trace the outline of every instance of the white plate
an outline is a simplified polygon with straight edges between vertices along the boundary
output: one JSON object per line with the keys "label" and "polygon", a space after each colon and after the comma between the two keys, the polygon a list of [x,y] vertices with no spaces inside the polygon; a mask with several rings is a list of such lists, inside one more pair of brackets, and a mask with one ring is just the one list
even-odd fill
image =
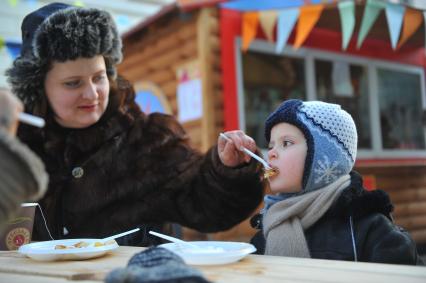
{"label": "white plate", "polygon": [[235,262],[241,259],[247,255],[256,251],[256,248],[252,245],[247,243],[239,242],[210,241],[209,241],[195,241],[190,243],[194,244],[200,247],[200,249],[188,247],[188,246],[184,244],[170,243],[159,245],[179,255],[187,264],[196,265],[212,265],[225,264]]}
{"label": "white plate", "polygon": [[92,246],[79,248],[63,249],[55,249],[55,245],[60,245],[71,246],[79,242],[83,241],[89,243],[99,242],[101,239],[69,239],[63,240],[46,241],[28,244],[24,245],[19,248],[18,252],[27,256],[35,260],[42,261],[69,260],[80,260],[92,258],[99,257],[119,247],[116,242],[107,245],[96,247]]}

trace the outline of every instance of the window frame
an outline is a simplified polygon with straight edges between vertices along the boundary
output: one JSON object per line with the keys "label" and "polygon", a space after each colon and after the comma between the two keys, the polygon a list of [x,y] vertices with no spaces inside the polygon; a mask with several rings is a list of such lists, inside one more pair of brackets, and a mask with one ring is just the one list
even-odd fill
{"label": "window frame", "polygon": [[[278,56],[283,55],[294,58],[303,59],[305,64],[305,82],[306,96],[307,100],[315,100],[317,96],[316,88],[315,67],[315,60],[340,61],[362,66],[367,68],[367,76],[369,96],[370,125],[372,149],[359,149],[357,155],[357,159],[361,160],[382,159],[389,159],[426,158],[426,149],[415,150],[387,149],[382,148],[382,142],[379,107],[378,86],[378,69],[395,70],[417,75],[419,76],[420,81],[422,108],[424,112],[426,108],[425,73],[422,67],[378,59],[373,59],[355,55],[342,54],[313,48],[309,48],[303,47],[295,50],[290,46],[286,46],[281,53],[276,53],[274,45],[264,40],[255,39],[251,44],[249,50]],[[242,68],[242,41],[241,37],[236,37],[234,46],[235,50],[237,89],[238,113],[239,129],[246,131],[245,127],[244,92]],[[426,126],[423,126],[423,130],[426,142]],[[264,153],[267,151],[262,149]]]}

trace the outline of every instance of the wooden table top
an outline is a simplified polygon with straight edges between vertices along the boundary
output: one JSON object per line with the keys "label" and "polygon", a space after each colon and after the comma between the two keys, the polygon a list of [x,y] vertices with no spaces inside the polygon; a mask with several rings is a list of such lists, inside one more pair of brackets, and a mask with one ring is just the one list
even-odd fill
{"label": "wooden table top", "polygon": [[[275,282],[352,282],[356,283],[379,282],[401,282],[405,283],[412,282],[426,283],[426,267],[367,263],[356,263],[352,262],[282,257],[255,255],[249,255],[240,261],[231,264],[210,266],[193,266],[202,272],[207,279],[213,282],[242,283],[260,282],[264,283]],[[129,259],[136,253],[145,249],[140,247],[127,247],[121,246],[112,253],[99,258],[79,261],[65,261],[45,262],[35,261],[13,251],[0,251],[0,282],[30,282],[34,283],[43,282],[69,282],[69,280],[77,280],[81,282],[101,282],[111,270],[120,267],[125,267]]]}

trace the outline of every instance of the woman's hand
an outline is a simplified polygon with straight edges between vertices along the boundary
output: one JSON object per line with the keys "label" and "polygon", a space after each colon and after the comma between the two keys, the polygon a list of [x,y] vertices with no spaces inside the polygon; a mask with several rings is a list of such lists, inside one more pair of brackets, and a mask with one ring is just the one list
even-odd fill
{"label": "woman's hand", "polygon": [[255,141],[250,137],[245,135],[244,131],[237,130],[223,133],[230,139],[228,140],[223,137],[219,136],[218,141],[218,152],[221,162],[226,166],[231,167],[235,167],[245,162],[247,163],[250,162],[251,157],[242,151],[243,146],[251,151],[255,152],[257,148]]}
{"label": "woman's hand", "polygon": [[15,96],[6,90],[0,90],[0,128],[2,128],[15,137],[19,123],[18,118],[18,114],[23,111],[23,105],[21,101]]}

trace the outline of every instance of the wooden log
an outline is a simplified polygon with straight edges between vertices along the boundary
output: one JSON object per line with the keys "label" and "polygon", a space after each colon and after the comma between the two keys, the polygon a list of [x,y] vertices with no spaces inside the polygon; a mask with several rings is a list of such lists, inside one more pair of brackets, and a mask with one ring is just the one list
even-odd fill
{"label": "wooden log", "polygon": [[182,123],[182,125],[185,129],[192,130],[190,129],[195,129],[199,130],[201,125],[201,119],[197,119],[188,121]]}
{"label": "wooden log", "polygon": [[172,97],[168,97],[168,100],[173,113],[177,118],[178,113],[177,104],[176,96]]}
{"label": "wooden log", "polygon": [[222,70],[221,62],[220,56],[217,56],[215,55],[210,57],[210,62],[209,60],[212,69],[214,70],[212,71],[220,72],[221,74]]}
{"label": "wooden log", "polygon": [[173,39],[166,42],[162,41],[165,45],[158,44],[160,45],[155,45],[150,47],[144,52],[136,54],[129,58],[129,60],[124,63],[124,66],[129,69],[134,68],[138,68],[142,67],[150,69],[154,66],[154,69],[159,68],[154,64],[149,64],[153,59],[160,58],[166,55],[174,52],[178,52],[178,47],[181,43],[176,37],[172,37]]}
{"label": "wooden log", "polygon": [[[168,54],[182,47],[183,44],[187,49],[188,42],[195,42],[195,36],[192,38],[188,38],[184,40],[180,39],[176,34],[172,34],[168,36],[160,39],[159,39],[154,43],[146,48],[141,52],[136,52],[128,56],[128,60],[124,61],[126,68],[130,68],[134,66],[138,66],[144,64],[145,64],[154,58],[159,57],[164,54]],[[186,54],[184,51],[182,54]]]}
{"label": "wooden log", "polygon": [[[409,189],[426,186],[426,178],[413,172],[412,175],[402,175],[395,173],[394,175],[384,176],[376,176],[376,180],[378,188],[386,190],[398,190]],[[416,175],[416,178],[411,177]]]}
{"label": "wooden log", "polygon": [[217,72],[212,72],[212,78],[211,78],[213,86],[216,87],[217,87],[221,88],[223,84],[222,83],[222,74],[221,74]]}
{"label": "wooden log", "polygon": [[194,21],[183,26],[176,32],[176,36],[182,41],[186,41],[191,38],[195,38],[197,35],[197,31],[196,24]]}
{"label": "wooden log", "polygon": [[421,201],[417,202],[414,202],[402,204],[395,205],[394,215],[398,218],[401,217],[411,215],[420,215],[425,214],[426,216],[426,201]]}
{"label": "wooden log", "polygon": [[171,50],[180,44],[181,42],[178,37],[174,35],[169,35],[171,36],[161,38],[155,43],[154,43],[150,46],[146,48],[142,52],[138,52],[133,56],[132,61],[133,64],[139,64],[149,59],[158,55],[159,54],[163,54],[168,51]]}
{"label": "wooden log", "polygon": [[393,203],[399,203],[417,201],[422,200],[426,200],[426,187],[421,187],[417,188],[400,190],[389,191],[389,194],[391,199]]}
{"label": "wooden log", "polygon": [[217,90],[215,89],[213,93],[214,103],[214,107],[217,109],[222,109],[223,107],[223,101],[222,92],[221,90]]}
{"label": "wooden log", "polygon": [[165,82],[159,86],[163,91],[167,98],[172,98],[172,96],[175,100],[176,96],[177,88],[177,83],[176,79]]}
{"label": "wooden log", "polygon": [[134,81],[135,79],[139,80],[142,79],[148,75],[152,71],[145,67],[141,67],[143,68],[128,68],[130,69],[124,68],[120,68],[118,71],[118,73],[122,75],[126,78],[131,81]]}
{"label": "wooden log", "polygon": [[[192,144],[194,145],[198,144],[202,144],[202,135],[201,122],[200,120],[196,120],[193,122],[182,123],[185,130],[190,138]],[[197,124],[199,125],[194,125]]]}
{"label": "wooden log", "polygon": [[151,81],[158,85],[162,85],[161,84],[169,81],[174,79],[175,75],[174,72],[173,72],[168,69],[165,69],[154,72],[153,72],[147,75],[143,80]]}
{"label": "wooden log", "polygon": [[216,125],[223,125],[224,121],[224,117],[223,108],[219,108],[221,109],[216,109],[216,116],[215,114],[216,120]]}
{"label": "wooden log", "polygon": [[132,37],[123,41],[124,50],[122,51],[131,53],[141,51],[144,47],[152,45],[155,42],[160,38],[168,37],[169,36],[175,34],[187,24],[178,19],[173,19],[175,20],[169,21],[169,25],[164,25],[162,26],[158,23],[151,25],[143,31],[143,33],[136,34]]}
{"label": "wooden log", "polygon": [[200,69],[202,76],[202,90],[203,94],[202,99],[203,106],[202,127],[202,151],[208,150],[215,142],[217,135],[214,130],[215,118],[216,114],[213,105],[214,105],[213,88],[213,72],[210,64],[212,53],[210,20],[213,9],[211,8],[202,8],[199,12],[197,20],[197,42],[198,58]]}
{"label": "wooden log", "polygon": [[218,50],[220,50],[220,41],[219,37],[215,36],[211,36],[209,40],[211,51],[214,52]]}
{"label": "wooden log", "polygon": [[410,234],[414,241],[418,244],[422,243],[425,244],[426,244],[426,229],[419,229],[421,230],[416,230],[410,231]]}
{"label": "wooden log", "polygon": [[[187,58],[182,58],[179,60],[175,62],[171,62],[171,64],[170,68],[174,70],[175,72],[183,65],[185,65],[194,61],[198,59],[197,58],[196,56],[192,56]],[[195,53],[194,55],[196,55]]]}
{"label": "wooden log", "polygon": [[219,35],[219,21],[218,17],[213,16],[215,15],[210,15],[209,20],[209,25],[210,31],[212,35]]}
{"label": "wooden log", "polygon": [[168,52],[158,56],[152,58],[146,62],[147,67],[153,70],[159,70],[167,68],[170,68],[170,62],[173,62],[178,60],[182,58],[183,57],[182,53],[180,49],[175,49],[175,50]]}
{"label": "wooden log", "polygon": [[402,217],[395,217],[395,220],[396,224],[406,229],[412,231],[410,230],[426,229],[426,214],[422,215],[413,215]]}
{"label": "wooden log", "polygon": [[195,41],[190,40],[183,44],[182,49],[181,51],[183,56],[187,58],[193,58],[198,56],[198,54],[197,45]]}

